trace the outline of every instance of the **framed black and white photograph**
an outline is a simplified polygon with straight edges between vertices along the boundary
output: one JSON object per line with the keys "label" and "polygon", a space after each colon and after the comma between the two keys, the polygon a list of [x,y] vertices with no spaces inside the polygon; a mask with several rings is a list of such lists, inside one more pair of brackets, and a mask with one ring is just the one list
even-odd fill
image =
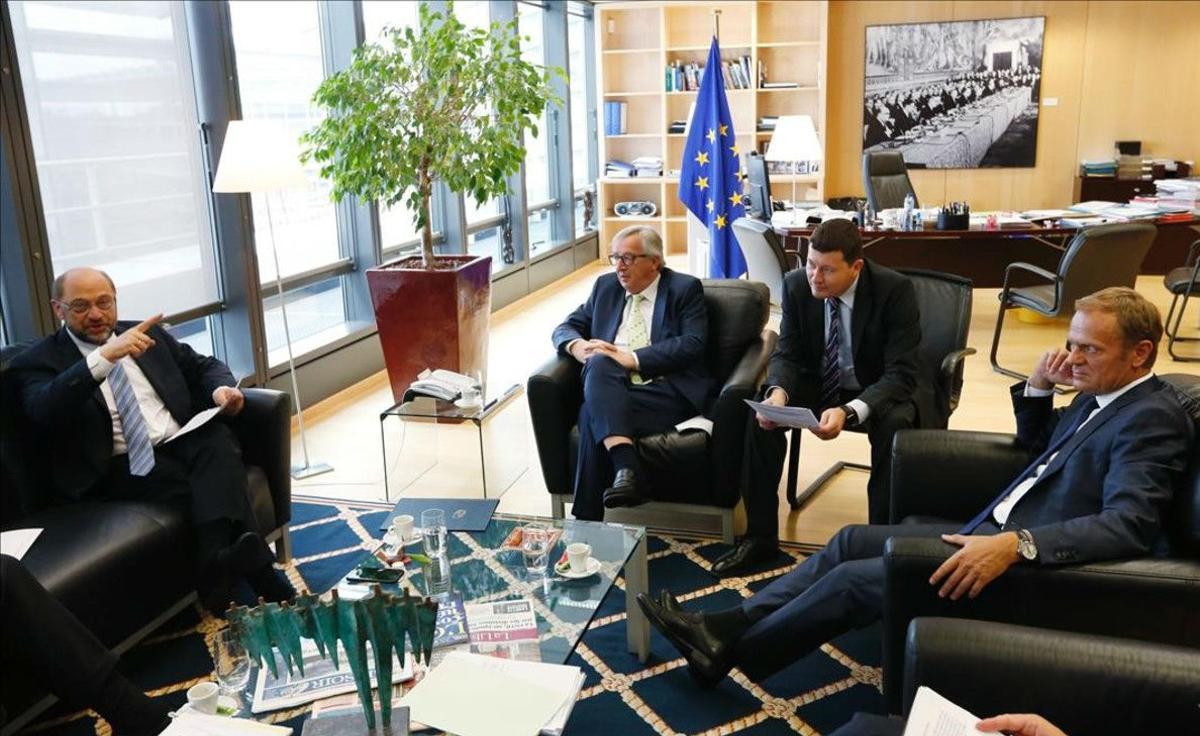
{"label": "framed black and white photograph", "polygon": [[1045,17],[1018,18],[870,26],[866,27],[863,132],[863,151],[900,150],[908,167],[951,169],[1001,167],[1031,167],[1035,165]]}

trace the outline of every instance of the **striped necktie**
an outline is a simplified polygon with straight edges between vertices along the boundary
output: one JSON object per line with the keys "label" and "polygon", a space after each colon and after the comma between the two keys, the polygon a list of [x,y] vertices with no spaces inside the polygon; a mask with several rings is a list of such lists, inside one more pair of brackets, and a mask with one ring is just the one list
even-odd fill
{"label": "striped necktie", "polygon": [[116,361],[107,378],[121,419],[123,432],[127,447],[130,474],[134,476],[147,476],[155,464],[154,452],[145,421],[137,401],[136,396],[120,361]]}
{"label": "striped necktie", "polygon": [[840,298],[834,297],[826,300],[829,306],[830,317],[822,361],[821,405],[822,409],[839,406],[840,388],[840,372],[839,359],[841,322],[840,317]]}
{"label": "striped necktie", "polygon": [[[646,297],[639,293],[630,296],[631,308],[628,327],[627,344],[628,350],[632,352],[650,346],[650,341],[646,324],[641,306]],[[646,382],[637,371],[631,373],[631,382],[635,384],[642,384]]]}

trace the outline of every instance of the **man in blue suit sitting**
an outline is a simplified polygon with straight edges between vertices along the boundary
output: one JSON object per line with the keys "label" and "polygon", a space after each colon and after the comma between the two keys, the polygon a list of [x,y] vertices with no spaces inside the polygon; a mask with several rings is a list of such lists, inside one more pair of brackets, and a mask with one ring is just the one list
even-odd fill
{"label": "man in blue suit sitting", "polygon": [[[736,665],[755,680],[765,677],[850,628],[864,626],[882,617],[884,575],[883,550],[888,537],[938,536],[958,548],[935,572],[929,582],[946,598],[974,597],[1015,564],[1050,566],[1150,555],[1161,541],[1164,513],[1185,471],[1193,444],[1194,426],[1171,387],[1154,377],[1152,370],[1163,329],[1157,308],[1130,288],[1113,287],[1077,300],[1066,347],[1046,351],[1027,380],[1012,387],[1018,441],[1039,456],[968,524],[852,525],[843,528],[823,549],[734,608],[712,613],[685,613],[666,591],[655,601],[641,594],[638,601],[652,622],[686,657],[694,677],[712,685]],[[1051,400],[1055,383],[1072,386],[1080,392],[1067,408],[1054,410]]]}
{"label": "man in blue suit sitting", "polygon": [[609,258],[616,270],[599,278],[586,302],[574,311],[553,333],[553,342],[559,353],[572,356],[583,365],[582,375],[584,398],[579,417],[580,446],[575,478],[573,513],[579,519],[602,520],[605,508],[639,505],[647,500],[634,442],[636,437],[664,431],[684,420],[703,413],[713,385],[704,362],[707,333],[707,312],[700,280],[664,267],[661,237],[651,227],[633,226],[622,229],[613,239]]}

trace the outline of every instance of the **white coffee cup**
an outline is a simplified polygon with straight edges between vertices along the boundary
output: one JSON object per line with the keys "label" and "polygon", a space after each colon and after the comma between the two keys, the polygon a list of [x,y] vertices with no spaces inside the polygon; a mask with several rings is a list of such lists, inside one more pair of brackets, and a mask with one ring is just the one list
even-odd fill
{"label": "white coffee cup", "polygon": [[566,549],[569,565],[573,573],[582,573],[587,571],[588,565],[588,560],[592,551],[590,545],[581,542],[577,542],[568,545]]}
{"label": "white coffee cup", "polygon": [[391,529],[394,535],[401,541],[411,540],[414,535],[414,517],[411,515],[404,514],[393,517]]}
{"label": "white coffee cup", "polygon": [[203,682],[189,688],[187,692],[187,700],[192,709],[199,713],[211,715],[216,714],[218,706],[219,686],[214,682]]}

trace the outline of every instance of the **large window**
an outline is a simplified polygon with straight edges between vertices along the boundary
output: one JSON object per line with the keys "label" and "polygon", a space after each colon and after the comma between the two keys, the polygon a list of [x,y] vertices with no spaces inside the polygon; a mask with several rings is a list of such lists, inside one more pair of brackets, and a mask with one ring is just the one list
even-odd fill
{"label": "large window", "polygon": [[[410,27],[416,30],[418,25],[419,3],[409,0],[373,0],[362,3],[362,11],[366,43],[383,43],[386,48],[390,42],[383,37],[383,30],[388,27],[399,29]],[[397,256],[406,246],[414,247],[418,244],[419,235],[413,223],[412,212],[402,201],[389,208],[381,204],[378,212],[381,244],[386,258]]]}
{"label": "large window", "polygon": [[[320,121],[322,113],[310,100],[324,76],[320,4],[303,0],[240,0],[229,4],[243,118],[274,121],[289,135],[297,137]],[[252,195],[259,274],[263,285],[264,323],[271,364],[280,364],[284,356],[277,351],[285,345],[284,322],[275,285],[277,255],[282,278],[318,273],[343,259],[339,245],[336,208],[329,198],[330,185],[319,178],[316,163],[308,164],[309,185],[302,189]],[[311,277],[287,289],[288,325],[294,343],[343,325],[346,317],[341,277],[333,277],[314,285]]]}
{"label": "large window", "polygon": [[[121,316],[131,318],[188,311],[220,301],[220,293],[185,22],[182,3],[161,2],[100,2],[84,4],[31,1],[9,3],[51,257],[56,275],[75,266],[95,266],[108,272],[118,286]],[[196,344],[207,353],[212,345]]]}
{"label": "large window", "polygon": [[[564,239],[556,231],[551,211],[556,205],[554,188],[550,174],[549,163],[552,159],[552,135],[548,125],[549,119],[547,111],[543,110],[538,123],[538,133],[527,132],[525,136],[525,175],[527,206],[529,211],[528,228],[530,256],[549,249],[558,240]],[[518,7],[518,24],[521,37],[521,55],[525,61],[541,66],[545,64],[544,34],[544,9],[537,4],[521,3]]]}
{"label": "large window", "polygon": [[[571,2],[568,6],[568,38],[572,157],[572,174],[574,193],[575,225],[576,237],[596,228],[595,203],[595,182],[596,170],[592,153],[595,132],[589,91],[595,87],[589,80],[594,69],[588,54],[588,37],[590,26],[590,8],[579,2]],[[593,206],[589,217],[585,216],[584,196],[592,197]]]}

